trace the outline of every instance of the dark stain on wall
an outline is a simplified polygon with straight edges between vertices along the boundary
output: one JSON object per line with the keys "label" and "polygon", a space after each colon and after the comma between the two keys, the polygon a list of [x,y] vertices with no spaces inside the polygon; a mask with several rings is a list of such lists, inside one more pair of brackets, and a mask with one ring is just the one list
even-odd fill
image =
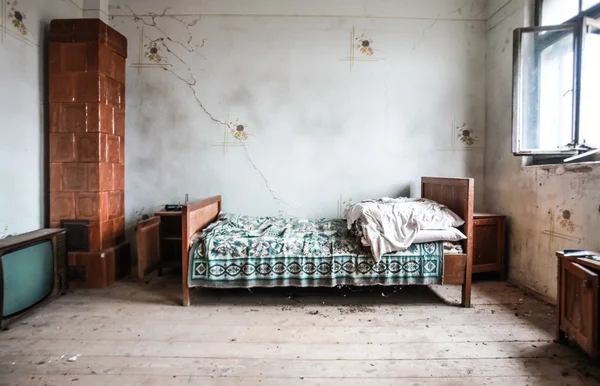
{"label": "dark stain on wall", "polygon": [[549,173],[553,173],[560,174],[556,172],[558,168],[563,168],[565,173],[587,173],[593,171],[593,167],[589,165],[564,165],[559,166],[555,165],[545,165],[541,166],[541,170],[543,170]]}

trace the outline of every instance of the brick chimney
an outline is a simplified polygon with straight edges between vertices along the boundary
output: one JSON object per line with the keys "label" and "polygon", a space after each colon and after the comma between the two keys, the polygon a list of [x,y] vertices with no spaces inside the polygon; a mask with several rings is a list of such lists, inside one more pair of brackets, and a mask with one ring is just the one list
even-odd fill
{"label": "brick chimney", "polygon": [[129,272],[130,266],[129,246],[125,241],[124,175],[125,93],[125,74],[127,50],[127,42],[125,37],[98,19],[74,19],[70,20],[53,20],[50,25],[49,68],[50,133],[49,137],[50,185],[50,227],[67,227],[68,256],[71,272],[77,277],[70,284],[75,287],[102,288],[112,284],[116,278]]}

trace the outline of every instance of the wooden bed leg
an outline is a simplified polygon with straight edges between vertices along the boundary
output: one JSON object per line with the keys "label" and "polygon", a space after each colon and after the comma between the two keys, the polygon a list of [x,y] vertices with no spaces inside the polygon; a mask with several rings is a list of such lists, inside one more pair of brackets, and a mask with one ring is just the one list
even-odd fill
{"label": "wooden bed leg", "polygon": [[471,256],[467,255],[467,262],[465,272],[465,279],[462,285],[462,301],[461,306],[465,308],[471,308],[471,295],[472,273],[472,265]]}
{"label": "wooden bed leg", "polygon": [[467,280],[469,281],[462,285],[462,301],[461,306],[465,308],[470,308],[471,306],[471,280]]}
{"label": "wooden bed leg", "polygon": [[184,285],[182,293],[182,302],[184,307],[189,307],[191,303],[190,298],[190,290],[188,286],[186,285]]}
{"label": "wooden bed leg", "polygon": [[[188,285],[188,264],[187,255],[184,251],[182,254],[182,303],[184,307],[188,307],[191,303],[190,296],[190,289]],[[186,251],[186,249],[183,250]]]}

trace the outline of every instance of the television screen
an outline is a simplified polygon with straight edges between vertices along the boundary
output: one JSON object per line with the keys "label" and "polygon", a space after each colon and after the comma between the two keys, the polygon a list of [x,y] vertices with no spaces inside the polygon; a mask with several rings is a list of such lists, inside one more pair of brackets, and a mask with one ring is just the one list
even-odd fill
{"label": "television screen", "polygon": [[53,273],[54,267],[52,242],[48,240],[10,252],[2,256],[1,261],[3,272],[3,304],[2,317],[6,317],[19,312],[37,303],[42,300],[52,292],[53,288]]}

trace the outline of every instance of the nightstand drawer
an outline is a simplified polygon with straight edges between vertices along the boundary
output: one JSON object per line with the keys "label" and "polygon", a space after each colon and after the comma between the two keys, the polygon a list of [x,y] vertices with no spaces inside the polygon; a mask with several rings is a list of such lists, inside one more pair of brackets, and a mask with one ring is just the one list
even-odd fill
{"label": "nightstand drawer", "polygon": [[482,219],[474,219],[473,224],[475,225],[473,226],[490,225],[494,225],[494,226],[498,223],[499,219],[497,218],[484,218]]}

